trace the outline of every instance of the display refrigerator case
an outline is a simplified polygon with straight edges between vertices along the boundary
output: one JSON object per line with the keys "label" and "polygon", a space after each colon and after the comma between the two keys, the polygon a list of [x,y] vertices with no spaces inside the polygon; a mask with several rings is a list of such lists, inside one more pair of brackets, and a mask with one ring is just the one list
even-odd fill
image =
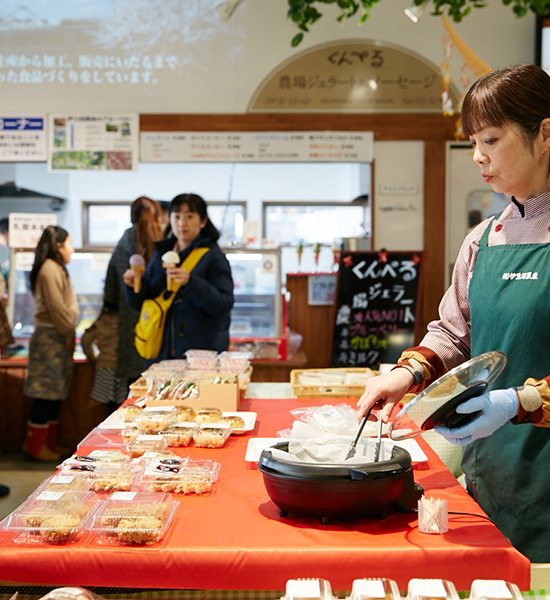
{"label": "display refrigerator case", "polygon": [[[224,250],[231,266],[235,289],[235,303],[232,311],[230,331],[231,349],[250,351],[254,359],[286,359],[286,352],[283,303],[281,288],[281,265],[279,249],[268,250],[232,248]],[[80,310],[80,317],[77,329],[78,340],[99,314],[102,306],[105,277],[111,253],[103,249],[79,249],[73,254],[67,269],[76,292]],[[10,255],[9,293],[8,298],[8,315],[17,347],[24,351],[34,330],[35,300],[30,289],[30,273],[34,259],[34,251],[26,249],[12,249]]]}

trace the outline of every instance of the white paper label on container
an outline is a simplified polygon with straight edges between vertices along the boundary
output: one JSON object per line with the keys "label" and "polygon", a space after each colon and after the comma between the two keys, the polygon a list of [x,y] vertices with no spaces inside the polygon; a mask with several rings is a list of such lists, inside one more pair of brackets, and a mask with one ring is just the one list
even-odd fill
{"label": "white paper label on container", "polygon": [[159,434],[140,434],[135,438],[139,441],[159,441],[161,440],[163,436]]}
{"label": "white paper label on container", "polygon": [[288,598],[320,598],[321,596],[320,585],[318,580],[308,580],[304,581],[292,580],[287,583],[286,594]]}
{"label": "white paper label on container", "polygon": [[443,581],[439,579],[418,579],[409,581],[409,597],[419,596],[417,595],[428,596],[434,598],[447,598],[447,593]]}
{"label": "white paper label on container", "polygon": [[355,595],[360,597],[362,596],[372,598],[385,598],[386,594],[385,591],[384,582],[379,580],[356,580],[353,585],[353,591]]}
{"label": "white paper label on container", "polygon": [[509,599],[513,598],[513,596],[504,580],[475,580],[472,585],[472,596],[475,592],[475,597],[479,598],[483,597],[488,598]]}
{"label": "white paper label on container", "polygon": [[136,494],[136,492],[114,492],[111,496],[111,500],[131,501],[135,498]]}
{"label": "white paper label on container", "polygon": [[75,476],[58,475],[54,475],[51,480],[51,483],[63,484],[67,484],[72,483],[75,478]]}
{"label": "white paper label on container", "polygon": [[148,406],[143,409],[143,412],[166,412],[170,411],[174,409],[174,406]]}
{"label": "white paper label on container", "polygon": [[110,451],[106,450],[93,450],[90,454],[89,456],[97,458],[105,458],[109,456],[110,455]]}
{"label": "white paper label on container", "polygon": [[60,499],[63,495],[64,492],[43,491],[45,492],[40,493],[36,498],[41,501],[56,501]]}

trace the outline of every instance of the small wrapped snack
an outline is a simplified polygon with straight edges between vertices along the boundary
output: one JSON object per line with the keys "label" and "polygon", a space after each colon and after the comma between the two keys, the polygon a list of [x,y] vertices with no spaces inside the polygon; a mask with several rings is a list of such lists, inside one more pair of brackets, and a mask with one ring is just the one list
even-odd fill
{"label": "small wrapped snack", "polygon": [[182,465],[167,464],[163,461],[152,461],[146,468],[142,477],[142,483],[146,489],[152,492],[167,492],[185,494],[203,494],[211,491],[213,485],[217,480],[221,464],[210,460],[194,460],[188,459]]}
{"label": "small wrapped snack", "polygon": [[89,488],[91,491],[98,492],[130,491],[139,472],[135,465],[131,464],[116,464],[81,465],[66,466],[60,473],[62,475],[69,475],[78,473],[82,477],[89,479]]}
{"label": "small wrapped snack", "polygon": [[218,354],[216,351],[206,350],[189,350],[184,353],[190,369],[203,371],[205,370],[212,371],[216,371],[218,362]]}
{"label": "small wrapped snack", "polygon": [[202,424],[193,436],[195,446],[207,448],[220,448],[224,446],[232,431],[232,427],[226,423],[214,423]]}
{"label": "small wrapped snack", "polygon": [[140,432],[154,434],[166,430],[176,422],[176,417],[177,411],[173,406],[146,407],[134,420],[134,422]]}
{"label": "small wrapped snack", "polygon": [[199,428],[199,424],[192,422],[182,422],[176,424],[168,430],[163,431],[160,435],[167,439],[167,446],[174,447],[186,447],[191,443],[193,436]]}
{"label": "small wrapped snack", "polygon": [[100,509],[94,516],[92,530],[106,541],[127,545],[151,545],[161,541],[169,527],[176,509],[179,503],[174,501],[170,494],[156,494],[144,492],[124,492],[112,494]]}
{"label": "small wrapped snack", "polygon": [[127,444],[126,449],[129,454],[132,458],[140,458],[147,452],[158,452],[164,450],[168,445],[169,439],[165,436],[161,434],[140,434],[134,438]]}
{"label": "small wrapped snack", "polygon": [[176,420],[179,422],[186,422],[193,421],[196,415],[195,409],[189,406],[177,406]]}

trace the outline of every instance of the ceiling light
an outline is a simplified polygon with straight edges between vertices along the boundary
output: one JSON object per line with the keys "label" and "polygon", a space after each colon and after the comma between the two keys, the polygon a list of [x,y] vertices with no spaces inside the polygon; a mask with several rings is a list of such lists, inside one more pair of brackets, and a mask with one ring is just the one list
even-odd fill
{"label": "ceiling light", "polygon": [[404,9],[405,14],[415,23],[418,23],[422,15],[425,6],[422,4],[419,5],[414,3],[408,7]]}

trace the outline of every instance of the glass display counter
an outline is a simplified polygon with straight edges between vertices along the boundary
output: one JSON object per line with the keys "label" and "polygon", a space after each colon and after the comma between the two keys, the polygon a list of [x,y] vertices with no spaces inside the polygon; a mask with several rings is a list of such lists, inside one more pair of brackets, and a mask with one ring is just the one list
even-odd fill
{"label": "glass display counter", "polygon": [[[235,289],[235,301],[232,313],[230,330],[231,348],[251,350],[254,358],[285,359],[281,278],[280,249],[261,250],[257,249],[237,248],[224,250],[231,266]],[[111,253],[103,249],[99,250],[80,249],[75,251],[67,268],[76,293],[80,309],[80,318],[77,328],[78,339],[98,315],[102,307],[105,276]],[[12,249],[10,260],[8,315],[17,344],[25,347],[34,330],[35,299],[30,290],[30,273],[34,259],[33,250]]]}

